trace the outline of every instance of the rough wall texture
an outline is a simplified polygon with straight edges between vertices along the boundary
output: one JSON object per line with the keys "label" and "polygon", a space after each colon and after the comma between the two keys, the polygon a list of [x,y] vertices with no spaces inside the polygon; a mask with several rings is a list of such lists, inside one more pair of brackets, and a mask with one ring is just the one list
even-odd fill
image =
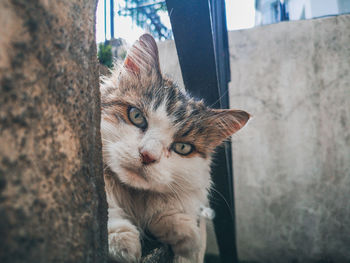
{"label": "rough wall texture", "polygon": [[176,49],[175,42],[172,40],[168,40],[166,41],[158,42],[157,45],[158,45],[159,53],[160,64],[162,71],[162,73],[174,80],[179,87],[184,88],[184,85],[182,77],[181,69],[179,64],[178,55]]}
{"label": "rough wall texture", "polygon": [[104,262],[107,250],[106,207],[103,185],[99,127],[100,118],[97,64],[94,27],[96,0],[86,1],[70,0],[58,1],[38,0],[34,1],[20,0],[2,0],[0,4],[0,178],[0,262]]}
{"label": "rough wall texture", "polygon": [[232,107],[242,108],[250,112],[254,117],[245,129],[233,138],[233,155],[235,178],[238,253],[241,260],[264,262],[350,262],[350,89],[350,14],[329,18],[296,22],[282,23],[250,30],[229,33],[232,81],[230,87],[230,100]]}

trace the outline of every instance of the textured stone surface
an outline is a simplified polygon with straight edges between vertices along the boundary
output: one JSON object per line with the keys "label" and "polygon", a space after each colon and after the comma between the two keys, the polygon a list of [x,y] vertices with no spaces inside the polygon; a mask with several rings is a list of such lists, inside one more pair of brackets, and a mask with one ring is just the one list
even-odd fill
{"label": "textured stone surface", "polygon": [[74,0],[52,1],[2,0],[0,4],[0,178],[0,262],[105,262],[107,253],[106,204],[103,185],[99,127],[100,118],[98,80],[98,71],[94,29],[96,0],[80,1]]}
{"label": "textured stone surface", "polygon": [[254,29],[229,33],[232,81],[230,85],[230,100],[232,107],[242,108],[251,113],[254,117],[247,126],[233,138],[233,154],[235,181],[238,253],[241,260],[265,262],[350,262],[350,89],[350,15],[305,21],[282,23]]}

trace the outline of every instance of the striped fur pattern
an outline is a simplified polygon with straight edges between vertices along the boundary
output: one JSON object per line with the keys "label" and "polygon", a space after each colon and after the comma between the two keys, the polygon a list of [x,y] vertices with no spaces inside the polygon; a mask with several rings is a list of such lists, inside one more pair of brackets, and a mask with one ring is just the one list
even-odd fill
{"label": "striped fur pattern", "polygon": [[[110,76],[104,78],[101,87],[102,108],[101,129],[103,144],[103,156],[105,167],[105,178],[107,198],[109,207],[109,219],[108,223],[110,256],[119,262],[138,262],[141,255],[140,235],[146,230],[161,241],[170,245],[176,256],[199,262],[203,260],[199,252],[204,250],[205,246],[203,224],[199,217],[201,207],[208,204],[207,196],[210,185],[210,170],[211,156],[216,146],[243,126],[249,120],[249,114],[239,110],[216,110],[208,108],[202,101],[193,100],[185,91],[178,88],[174,82],[163,76],[160,70],[157,45],[151,35],[145,34],[131,48],[124,63],[115,69]],[[138,127],[129,115],[136,108],[138,113],[134,116],[143,117],[146,126]],[[176,153],[176,143],[190,145],[191,151],[185,154]]]}

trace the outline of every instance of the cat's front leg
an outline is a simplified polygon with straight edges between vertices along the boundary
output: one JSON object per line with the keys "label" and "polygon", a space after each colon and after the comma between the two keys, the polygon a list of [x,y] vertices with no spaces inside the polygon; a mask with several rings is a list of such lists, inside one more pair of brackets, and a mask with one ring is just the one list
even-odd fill
{"label": "cat's front leg", "polygon": [[150,232],[162,242],[166,243],[171,245],[173,251],[176,255],[188,258],[193,258],[199,251],[201,247],[201,238],[200,231],[197,219],[189,215],[184,213],[180,213],[174,211],[164,214],[160,214],[153,218],[149,226]]}
{"label": "cat's front leg", "polygon": [[108,230],[108,234],[109,254],[110,258],[114,259],[119,263],[130,263],[139,262],[141,257],[141,251],[140,234],[136,227],[129,220],[121,218],[118,214],[118,208],[109,208]]}

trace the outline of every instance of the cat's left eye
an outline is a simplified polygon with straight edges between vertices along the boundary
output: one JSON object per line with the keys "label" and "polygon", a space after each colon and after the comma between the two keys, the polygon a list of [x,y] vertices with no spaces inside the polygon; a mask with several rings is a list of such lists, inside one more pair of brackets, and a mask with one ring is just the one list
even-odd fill
{"label": "cat's left eye", "polygon": [[146,129],[148,124],[145,118],[140,110],[134,107],[130,107],[128,111],[128,116],[130,121],[136,126],[142,129]]}
{"label": "cat's left eye", "polygon": [[173,147],[173,150],[177,153],[181,155],[187,155],[191,153],[192,152],[194,147],[190,144],[189,143],[185,143],[177,142],[178,143],[174,143],[172,149]]}

